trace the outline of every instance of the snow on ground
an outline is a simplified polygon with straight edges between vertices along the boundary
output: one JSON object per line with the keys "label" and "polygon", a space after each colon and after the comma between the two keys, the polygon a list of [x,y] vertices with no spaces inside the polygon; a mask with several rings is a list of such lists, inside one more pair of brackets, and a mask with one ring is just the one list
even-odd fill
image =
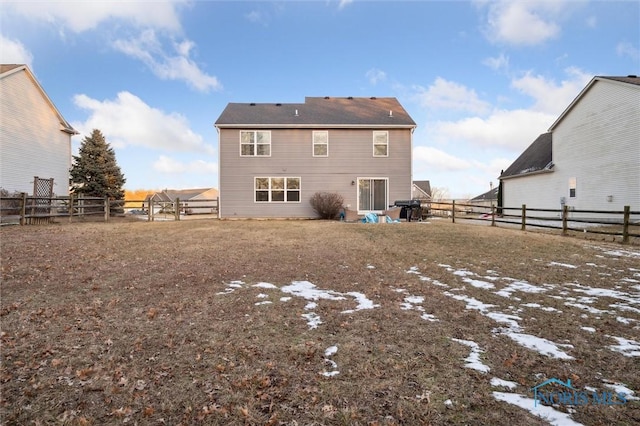
{"label": "snow on ground", "polygon": [[[581,318],[594,320],[613,319],[630,328],[627,336],[606,335],[612,342],[604,348],[621,354],[626,357],[640,357],[640,342],[629,337],[638,335],[640,320],[626,317],[640,314],[640,269],[630,268],[623,270],[600,266],[593,262],[577,265],[552,261],[542,263],[548,267],[575,270],[587,268],[608,282],[615,278],[615,290],[584,285],[576,281],[557,284],[542,283],[538,284],[521,279],[501,276],[497,270],[487,269],[482,273],[477,273],[467,268],[456,268],[444,263],[436,264],[450,273],[450,280],[440,281],[423,274],[417,265],[409,266],[406,272],[410,280],[417,279],[448,297],[464,303],[464,309],[475,311],[496,323],[496,327],[491,330],[494,334],[507,336],[518,345],[548,357],[570,361],[574,359],[571,353],[572,345],[566,341],[559,343],[526,332],[522,324],[524,315],[534,309],[553,313],[560,317],[564,312],[551,306],[546,306],[546,301],[559,300],[568,308],[575,308],[582,312]],[[316,311],[319,305],[336,301],[355,304],[353,308],[335,312],[357,315],[357,311],[388,307],[380,304],[375,304],[363,292],[340,292],[329,289],[321,289],[309,281],[294,281],[282,287],[271,283],[259,282],[250,286],[266,291],[257,295],[256,306],[273,304],[269,291],[279,291],[285,295],[274,299],[286,304],[296,297],[307,301],[301,316],[312,331],[324,323]],[[516,393],[493,391],[494,399],[518,406],[547,421],[553,425],[579,425],[568,414],[547,406],[536,404],[532,398]],[[440,321],[437,317],[438,312],[427,313],[424,306],[426,296],[409,292],[402,287],[393,290],[405,296],[398,309],[418,312],[421,319],[428,321]],[[490,366],[483,363],[481,359],[484,351],[475,341],[451,338],[451,340],[470,348],[470,355],[461,361],[461,367],[471,368],[484,373],[491,371]],[[338,364],[332,359],[338,353],[338,344],[326,348],[324,355],[325,368],[319,374],[329,378],[339,374]],[[615,257],[640,258],[640,252],[625,250],[609,250],[594,246],[596,258]],[[626,400],[640,400],[625,384],[603,379],[603,386],[626,395]],[[518,383],[494,377],[490,381],[492,387],[513,390],[519,387]],[[242,280],[229,281],[224,290],[216,294],[225,295],[249,286]],[[505,307],[483,301],[483,294],[499,296],[505,300]],[[609,310],[594,307],[602,298],[613,299],[616,303],[608,303]],[[583,333],[596,333],[597,327],[578,326]],[[535,298],[534,302],[518,303],[521,299],[516,295],[527,295],[528,299]],[[376,269],[376,265],[368,264],[364,268],[371,270]],[[585,390],[596,392],[595,388],[585,386]],[[474,291],[474,296],[468,295],[467,291]],[[452,400],[447,400],[449,406],[453,405]],[[430,397],[422,395],[418,399]]]}

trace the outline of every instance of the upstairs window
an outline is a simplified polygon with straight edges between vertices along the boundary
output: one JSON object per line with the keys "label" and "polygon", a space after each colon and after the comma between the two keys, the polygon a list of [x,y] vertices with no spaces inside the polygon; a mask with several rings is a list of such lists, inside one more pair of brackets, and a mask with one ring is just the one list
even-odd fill
{"label": "upstairs window", "polygon": [[388,157],[388,131],[373,131],[373,157]]}
{"label": "upstairs window", "polygon": [[576,197],[577,181],[575,177],[569,179],[569,196],[570,198],[574,198]]}
{"label": "upstairs window", "polygon": [[313,131],[313,157],[328,157],[328,131]]}
{"label": "upstairs window", "polygon": [[271,135],[270,131],[240,131],[240,156],[271,156]]}

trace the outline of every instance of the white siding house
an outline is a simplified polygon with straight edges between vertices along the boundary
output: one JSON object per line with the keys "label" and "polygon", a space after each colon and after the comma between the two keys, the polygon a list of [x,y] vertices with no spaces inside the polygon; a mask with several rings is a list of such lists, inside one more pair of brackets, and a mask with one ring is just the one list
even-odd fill
{"label": "white siding house", "polygon": [[54,193],[59,196],[69,194],[69,170],[71,166],[71,136],[77,133],[62,116],[26,65],[0,65],[0,187],[10,192],[18,191],[33,194],[34,184],[34,176],[44,179],[54,179]]}
{"label": "white siding house", "polygon": [[[503,187],[503,207],[520,207],[523,203],[532,208],[561,209],[565,204],[572,210],[621,211],[628,204],[633,212],[640,210],[640,78],[634,76],[622,77],[595,77],[590,82],[552,125],[547,133],[540,136],[500,177]],[[609,217],[599,213],[597,217]]]}

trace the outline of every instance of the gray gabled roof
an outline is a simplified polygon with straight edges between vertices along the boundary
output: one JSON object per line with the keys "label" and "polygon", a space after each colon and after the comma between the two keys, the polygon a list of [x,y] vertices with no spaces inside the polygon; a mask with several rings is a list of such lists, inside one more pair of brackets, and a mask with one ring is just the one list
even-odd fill
{"label": "gray gabled roof", "polygon": [[418,181],[413,181],[413,185],[419,189],[426,197],[431,198],[431,192],[430,181],[428,180],[420,180]]}
{"label": "gray gabled roof", "polygon": [[552,133],[548,132],[540,135],[501,175],[500,179],[519,176],[534,173],[538,173],[551,170],[553,166],[552,159]]}
{"label": "gray gabled roof", "polygon": [[306,97],[304,103],[229,103],[215,123],[216,128],[224,128],[251,127],[255,128],[294,127],[314,127],[319,128],[344,127],[415,128],[416,124],[396,98],[390,97],[377,98],[353,97]]}
{"label": "gray gabled roof", "polygon": [[471,199],[470,202],[490,201],[497,200],[498,194],[498,187],[495,187],[486,192]]}

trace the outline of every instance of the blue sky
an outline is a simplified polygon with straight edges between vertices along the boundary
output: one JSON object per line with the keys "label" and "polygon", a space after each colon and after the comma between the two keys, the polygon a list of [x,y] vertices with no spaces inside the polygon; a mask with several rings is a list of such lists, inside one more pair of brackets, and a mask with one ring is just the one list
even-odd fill
{"label": "blue sky", "polygon": [[499,175],[539,134],[544,132],[595,75],[623,76],[640,73],[640,1],[533,0],[529,1],[239,1],[0,1],[0,63],[27,63],[55,105],[81,135],[73,138],[74,154],[83,138],[96,127],[104,133],[127,180],[126,189],[177,189],[218,186],[217,132],[213,124],[228,102],[303,102],[306,96],[395,96],[419,125],[414,134],[413,163],[414,180],[430,180],[432,187],[446,189],[450,197],[463,198],[486,192]]}

